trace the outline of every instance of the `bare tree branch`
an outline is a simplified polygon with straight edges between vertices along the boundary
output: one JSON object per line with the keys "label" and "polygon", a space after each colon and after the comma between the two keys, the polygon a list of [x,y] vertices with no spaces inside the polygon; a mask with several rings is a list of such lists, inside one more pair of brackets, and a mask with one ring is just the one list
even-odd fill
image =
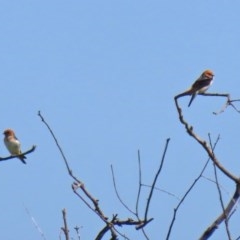
{"label": "bare tree branch", "polygon": [[25,210],[27,214],[31,219],[32,222],[37,230],[40,234],[42,239],[45,240],[46,240],[46,238],[43,232],[33,216],[30,214],[30,212],[26,206],[24,205]]}
{"label": "bare tree branch", "polygon": [[[113,220],[108,220],[109,218],[105,216],[104,212],[101,209],[99,205],[99,200],[94,198],[87,190],[84,185],[83,182],[78,179],[73,173],[73,172],[70,167],[67,159],[65,156],[63,151],[55,135],[49,125],[45,120],[40,112],[38,112],[38,114],[42,121],[46,126],[51,134],[55,142],[57,147],[59,150],[64,161],[69,175],[74,179],[74,183],[72,185],[72,189],[75,194],[86,204],[86,206],[99,216],[102,221],[106,224],[104,228],[99,232],[96,238],[96,240],[98,240],[102,239],[105,234],[109,231],[111,232],[111,238],[112,240],[117,239],[117,233],[122,234],[118,232],[115,228],[115,226],[132,225],[136,226],[137,230],[142,228],[147,224],[153,220],[154,219],[134,220],[129,218],[126,220],[122,220],[118,219],[116,214],[112,219]],[[83,196],[77,191],[80,189]],[[129,239],[125,236],[124,235],[125,239]]]}
{"label": "bare tree branch", "polygon": [[[230,195],[230,194],[224,186],[219,183],[218,184],[221,189],[221,191],[224,191],[229,197]],[[216,186],[217,183],[215,182],[217,181],[203,175],[202,178],[205,179],[210,182],[214,183]]]}
{"label": "bare tree branch", "polygon": [[74,229],[75,229],[78,239],[79,240],[80,240],[80,229],[79,231],[80,227],[76,226]]}
{"label": "bare tree branch", "polygon": [[111,170],[112,176],[114,187],[114,189],[118,199],[123,206],[131,213],[135,215],[137,214],[131,210],[123,201],[120,196],[117,189],[116,184],[114,173],[113,167],[111,164]]}
{"label": "bare tree branch", "polygon": [[[236,183],[236,188],[235,192],[233,196],[230,200],[228,204],[224,210],[217,219],[213,222],[211,226],[207,228],[205,232],[201,236],[200,240],[205,240],[209,238],[222,222],[223,221],[229,217],[236,203],[240,196],[240,179],[234,175],[224,167],[222,166],[216,157],[211,147],[212,146],[208,146],[207,142],[203,140],[193,131],[193,127],[188,125],[188,124],[184,119],[181,108],[179,107],[177,99],[177,95],[175,98],[175,102],[179,116],[180,122],[184,125],[186,129],[188,134],[194,138],[203,148],[205,150],[215,166],[226,176]],[[233,101],[239,101],[237,100],[230,100],[230,96],[228,94],[227,97],[227,102],[226,106],[231,105]],[[207,93],[209,94],[203,94],[201,95],[212,96],[223,96],[223,94],[211,94]],[[224,111],[226,107],[225,107],[220,111],[222,112]]]}
{"label": "bare tree branch", "polygon": [[31,149],[27,150],[27,151],[22,153],[18,155],[13,155],[6,157],[0,157],[0,161],[3,161],[11,159],[16,158],[29,154],[34,151],[35,151],[36,147],[36,145],[33,145]]}
{"label": "bare tree branch", "polygon": [[142,176],[141,167],[141,163],[140,150],[138,150],[138,172],[139,170],[138,175],[139,175],[138,184],[138,190],[136,202],[136,214],[138,217],[139,213],[139,202],[141,193],[142,183]]}
{"label": "bare tree branch", "polygon": [[[219,196],[221,207],[225,216],[225,222],[224,220],[225,224],[226,230],[228,237],[229,240],[231,240],[230,229],[229,231],[228,220],[227,215],[225,211],[224,206],[221,190],[220,185],[218,179],[217,173],[217,169],[215,164],[213,164],[214,170],[214,172],[216,183],[217,188]],[[209,138],[210,145],[213,153],[214,155],[214,150],[213,148],[210,134],[208,134]]]}
{"label": "bare tree branch", "polygon": [[[175,198],[180,201],[180,198],[174,194],[170,192],[160,188],[156,187],[154,189],[161,192],[171,196]],[[146,184],[142,184],[143,187],[146,187],[151,188],[151,186]]]}
{"label": "bare tree branch", "polygon": [[183,114],[182,116],[182,111],[178,104],[177,99],[178,98],[175,98],[175,102],[179,116],[180,122],[184,125],[186,129],[188,134],[194,138],[205,150],[210,158],[214,163],[225,175],[231,179],[236,183],[239,182],[239,179],[229,171],[221,165],[217,158],[215,156],[212,152],[210,146],[208,146],[207,142],[203,140],[193,131],[193,127],[188,124],[184,119]]}
{"label": "bare tree branch", "polygon": [[[106,221],[107,217],[105,217],[99,206],[98,201],[98,200],[91,196],[91,195],[86,189],[84,185],[78,178],[74,176],[72,170],[71,170],[66,157],[55,135],[52,130],[39,111],[38,114],[42,121],[47,127],[53,138],[58,148],[65,163],[68,173],[76,182],[72,184],[72,188],[75,194],[77,194],[85,204],[99,216],[102,220]],[[94,208],[81,196],[77,193],[77,189],[81,189],[82,191],[85,195],[92,203],[94,206]]]}
{"label": "bare tree branch", "polygon": [[202,235],[199,240],[204,240],[208,239],[225,219],[226,217],[230,215],[232,210],[237,202],[240,196],[240,184],[236,184],[236,188],[235,192],[233,196],[230,200],[228,204],[224,210],[216,220],[206,229]]}
{"label": "bare tree branch", "polygon": [[39,110],[38,115],[42,121],[46,126],[51,134],[57,146],[57,147],[59,150],[64,161],[69,174],[71,175],[71,170],[68,164],[68,162],[62,149],[59,143],[58,142],[57,137],[56,139],[55,135],[50,127],[43,117],[40,111]]}
{"label": "bare tree branch", "polygon": [[69,230],[67,224],[66,213],[66,209],[63,209],[62,212],[64,224],[64,227],[61,228],[64,233],[65,237],[66,240],[70,240],[69,235]]}
{"label": "bare tree branch", "polygon": [[228,238],[229,240],[233,239],[231,237],[229,228],[228,223],[228,218],[224,208],[224,205],[221,191],[218,180],[217,171],[217,169],[215,165],[214,166],[214,173],[216,181],[217,191],[218,189],[219,198],[221,206],[222,209],[224,214],[224,218],[225,226]]}
{"label": "bare tree branch", "polygon": [[174,212],[173,215],[168,231],[167,235],[166,240],[170,239],[170,237],[172,230],[174,224],[176,219],[177,213],[180,207],[184,201],[185,199],[191,191],[197,182],[198,182],[206,168],[209,162],[209,161],[208,159],[204,166],[199,175],[194,181],[184,195],[178,204],[176,208],[174,208]]}
{"label": "bare tree branch", "polygon": [[[198,95],[216,97],[226,97],[227,99],[226,103],[224,105],[221,109],[221,110],[217,112],[213,112],[213,114],[217,115],[224,112],[225,110],[228,106],[232,106],[238,113],[240,113],[240,109],[239,111],[234,105],[233,102],[239,102],[240,100],[240,99],[231,100],[230,98],[230,94],[225,93],[221,94],[217,93],[198,93]],[[175,96],[175,101],[179,98],[187,95],[191,95],[192,93],[192,91],[187,92],[186,90],[186,92],[179,94]]]}
{"label": "bare tree branch", "polygon": [[160,167],[159,168],[154,178],[152,186],[150,191],[149,196],[147,200],[147,203],[145,211],[145,218],[144,216],[145,220],[149,219],[147,217],[150,204],[150,203],[153,193],[158,177],[162,169],[165,158],[166,153],[168,148],[168,144],[169,144],[170,139],[169,137],[166,141],[166,143],[163,154],[161,161]]}
{"label": "bare tree branch", "polygon": [[[169,227],[166,239],[167,240],[169,239],[171,234],[174,223],[176,219],[177,213],[180,207],[181,206],[185,199],[188,195],[199,180],[202,176],[202,175],[204,172],[209,162],[210,159],[210,157],[204,165],[199,175],[198,176],[191,185],[182,198],[175,209],[174,210],[173,216]],[[217,137],[219,138],[217,138],[213,148],[214,150],[217,145],[218,141],[220,140],[220,136]]]}
{"label": "bare tree branch", "polygon": [[[138,189],[136,203],[136,208],[135,206],[136,211],[136,215],[138,219],[139,220],[140,220],[139,213],[139,204],[141,193],[142,185],[143,187],[142,180],[142,174],[141,161],[140,150],[138,150],[138,177],[139,175],[138,182]],[[146,239],[149,240],[149,238],[145,230],[143,229],[145,228],[141,228],[141,230]]]}

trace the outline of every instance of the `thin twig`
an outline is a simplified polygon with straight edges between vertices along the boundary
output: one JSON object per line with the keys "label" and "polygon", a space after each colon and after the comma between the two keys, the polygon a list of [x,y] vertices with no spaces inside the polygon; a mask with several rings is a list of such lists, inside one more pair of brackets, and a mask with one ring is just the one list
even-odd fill
{"label": "thin twig", "polygon": [[71,176],[71,170],[69,166],[68,162],[62,149],[59,143],[58,142],[57,137],[56,139],[55,135],[50,127],[41,114],[40,110],[38,113],[38,115],[41,119],[44,124],[45,124],[52,136],[59,150],[64,161],[68,171]]}
{"label": "thin twig", "polygon": [[[117,233],[125,240],[132,240],[130,238],[125,235],[127,234],[124,234],[117,230],[116,227],[113,227],[116,233]],[[116,238],[116,240],[117,240],[120,238]],[[111,240],[113,240],[112,238]]]}
{"label": "thin twig", "polygon": [[149,194],[149,198],[148,196],[145,212],[145,216],[144,218],[145,220],[149,219],[147,217],[150,204],[150,203],[153,193],[158,177],[162,169],[165,158],[166,153],[168,148],[168,144],[169,144],[170,139],[169,137],[166,141],[166,143],[163,154],[161,161],[160,166],[154,178],[153,183]]}
{"label": "thin twig", "polygon": [[[94,211],[93,208],[87,203],[88,202],[84,200],[84,203],[98,215],[102,220],[106,221],[107,218],[104,215],[99,206],[98,200],[95,199],[87,190],[84,185],[73,173],[70,167],[63,151],[56,137],[48,123],[45,120],[39,110],[38,114],[42,121],[47,127],[53,138],[58,148],[65,163],[68,173],[68,174],[77,182],[72,185],[72,190],[73,188],[75,195],[77,192],[75,191],[79,188],[80,188],[87,198],[92,202],[94,206]],[[80,198],[83,200],[83,199],[81,196]]]}
{"label": "thin twig", "polygon": [[[64,160],[68,173],[75,181],[72,185],[72,189],[73,191],[86,205],[90,209],[101,218],[106,225],[99,233],[97,238],[95,239],[101,239],[106,232],[110,231],[112,236],[112,240],[117,238],[117,234],[115,233],[119,233],[115,228],[115,226],[132,225],[136,226],[137,230],[142,228],[154,219],[144,220],[139,220],[141,219],[135,220],[130,219],[124,220],[120,220],[115,217],[110,221],[108,219],[104,214],[99,205],[99,201],[92,196],[85,187],[82,181],[79,180],[73,173],[69,166],[67,158],[66,158],[62,149],[56,137],[48,123],[47,123],[43,117],[39,111],[38,114],[42,121],[47,127],[53,138],[60,152],[62,157]],[[81,196],[76,190],[80,189],[85,197]]]}
{"label": "thin twig", "polygon": [[42,239],[46,240],[46,238],[38,223],[37,223],[35,219],[30,213],[30,212],[26,206],[24,205],[25,210],[27,214],[30,218],[35,227],[40,234]]}
{"label": "thin twig", "polygon": [[[221,190],[225,192],[225,194],[227,194],[230,198],[230,194],[224,186],[219,183],[219,188],[220,186]],[[207,180],[208,181],[212,183],[217,184],[216,181],[210,178],[203,175],[202,174],[202,178]]]}
{"label": "thin twig", "polygon": [[229,231],[228,218],[227,213],[225,211],[222,195],[220,187],[218,183],[217,169],[214,163],[213,165],[214,169],[214,173],[216,181],[217,191],[218,189],[219,198],[222,210],[224,214],[224,221],[227,234],[229,240],[231,240],[230,229]]}
{"label": "thin twig", "polygon": [[79,240],[80,240],[80,227],[77,226],[73,228],[75,229],[78,239]]}
{"label": "thin twig", "polygon": [[138,189],[136,203],[136,214],[138,217],[139,213],[139,202],[141,193],[142,181],[141,163],[140,150],[138,150],[138,177],[139,175],[138,184]]}
{"label": "thin twig", "polygon": [[116,182],[114,172],[112,164],[111,166],[111,170],[114,187],[114,189],[118,199],[123,206],[131,213],[135,215],[137,214],[129,208],[124,202],[121,198],[119,194],[116,186]]}
{"label": "thin twig", "polygon": [[[191,185],[186,192],[178,204],[176,208],[174,208],[174,212],[173,215],[168,231],[166,239],[167,240],[170,238],[170,235],[172,231],[172,229],[176,219],[177,213],[180,207],[193,188],[202,176],[202,175],[206,168],[210,160],[210,157],[204,165],[198,176]],[[215,142],[215,143],[213,148],[214,150],[217,145],[218,141],[220,140],[220,136],[219,135]]]}
{"label": "thin twig", "polygon": [[170,237],[170,235],[172,231],[172,229],[176,219],[177,213],[180,207],[184,201],[185,199],[191,191],[200,178],[201,178],[202,174],[205,170],[209,162],[209,159],[208,159],[201,171],[199,175],[194,181],[183,196],[179,203],[178,204],[176,208],[174,208],[174,211],[173,216],[171,222],[169,226],[168,232],[166,238],[166,240],[168,240]]}
{"label": "thin twig", "polygon": [[[219,196],[221,207],[225,216],[225,221],[224,219],[227,235],[229,240],[231,240],[230,229],[229,231],[228,220],[227,213],[225,212],[223,200],[221,190],[218,179],[217,170],[216,166],[217,165],[213,164],[214,170],[214,172],[216,183],[217,188]],[[213,155],[214,153],[214,152],[213,148],[210,134],[208,134],[210,144],[212,151]]]}
{"label": "thin twig", "polygon": [[62,240],[62,231],[63,233],[62,228],[59,233],[59,240]]}
{"label": "thin twig", "polygon": [[[140,150],[138,150],[138,177],[139,175],[138,182],[138,190],[136,202],[136,215],[138,219],[139,220],[140,220],[139,213],[139,204],[141,192],[143,184],[142,183],[142,174],[141,161]],[[142,226],[141,230],[143,234],[146,239],[147,240],[149,240],[149,238],[144,228]]]}
{"label": "thin twig", "polygon": [[[178,200],[180,200],[180,197],[179,197],[172,193],[163,189],[156,187],[155,186],[155,190],[158,191],[162,192],[175,198]],[[151,186],[146,184],[142,184],[142,186],[151,188]]]}
{"label": "thin twig", "polygon": [[[73,173],[70,167],[67,159],[54,133],[49,125],[45,120],[39,110],[38,115],[44,124],[45,124],[53,138],[57,147],[60,152],[63,159],[69,175],[76,181],[73,185],[72,183],[72,188],[75,194],[79,196],[82,201],[92,210],[105,222],[107,221],[107,216],[106,218],[99,206],[99,201],[92,196],[87,190],[84,185],[83,182],[78,179]],[[94,207],[94,208],[81,196],[77,193],[77,189],[81,189],[84,194],[92,203]]]}

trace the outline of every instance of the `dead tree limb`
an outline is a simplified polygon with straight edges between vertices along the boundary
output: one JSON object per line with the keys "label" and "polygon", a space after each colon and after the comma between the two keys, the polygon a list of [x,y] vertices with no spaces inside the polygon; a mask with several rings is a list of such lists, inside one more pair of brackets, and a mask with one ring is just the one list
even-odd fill
{"label": "dead tree limb", "polygon": [[[204,165],[202,169],[197,177],[191,185],[183,196],[180,200],[180,201],[177,206],[174,210],[173,216],[169,227],[167,235],[166,240],[170,239],[170,235],[172,231],[172,229],[174,225],[177,215],[177,213],[184,201],[190,193],[193,188],[197,183],[203,175],[203,174],[209,163],[210,157]],[[214,150],[216,146],[220,139],[220,137],[219,135],[213,147]]]}
{"label": "dead tree limb", "polygon": [[[240,112],[240,110],[237,109],[233,103],[234,102],[239,102],[240,100],[240,99],[231,100],[230,95],[230,94],[225,93],[221,94],[217,93],[199,93],[198,95],[204,96],[217,97],[225,97],[227,99],[225,103],[222,108],[218,111],[217,112],[213,112],[213,114],[217,115],[224,112],[228,106],[230,106],[234,108],[239,114]],[[186,92],[179,94],[174,97],[176,102],[177,98],[183,97],[187,95],[191,95],[193,93],[191,92]]]}
{"label": "dead tree limb", "polygon": [[207,153],[210,158],[219,169],[228,177],[236,183],[239,182],[239,179],[224,167],[221,164],[217,158],[212,151],[211,147],[207,144],[206,140],[201,139],[193,130],[193,127],[189,125],[185,119],[184,118],[182,113],[182,109],[179,107],[178,103],[177,98],[175,98],[175,102],[179,116],[180,122],[184,125],[186,130],[188,134],[196,140],[203,148]]}
{"label": "dead tree limb", "polygon": [[[100,231],[95,239],[100,240],[103,238],[106,233],[110,232],[113,240],[117,239],[118,234],[122,235],[125,239],[129,239],[125,235],[121,234],[116,228],[117,227],[125,225],[135,226],[137,230],[142,228],[154,219],[146,219],[146,212],[145,215],[145,219],[142,220],[138,218],[134,220],[130,218],[125,220],[121,220],[117,218],[117,214],[116,213],[110,221],[110,218],[105,215],[102,209],[99,204],[99,200],[93,197],[91,193],[86,189],[84,183],[77,178],[73,173],[71,169],[67,159],[53,131],[42,115],[39,110],[38,115],[42,121],[49,131],[54,140],[57,147],[60,152],[65,164],[67,171],[70,176],[74,181],[72,185],[72,189],[75,194],[84,202],[86,206],[94,212],[105,224],[104,228]],[[149,201],[148,205],[150,204],[151,196],[149,196]],[[165,156],[166,150],[164,153],[164,158]]]}
{"label": "dead tree limb", "polygon": [[212,234],[213,234],[215,230],[217,230],[220,224],[227,218],[231,215],[232,210],[239,199],[240,197],[240,183],[236,184],[236,187],[234,195],[233,195],[228,204],[224,209],[224,210],[214,221],[203,233],[199,239],[200,240],[205,240],[209,239]]}
{"label": "dead tree limb", "polygon": [[[206,140],[201,139],[193,130],[193,127],[189,125],[185,119],[184,118],[182,113],[182,109],[180,108],[177,100],[180,96],[178,95],[174,98],[180,121],[185,127],[188,134],[196,140],[203,148],[206,152],[213,163],[223,174],[234,182],[236,186],[236,188],[235,192],[233,196],[230,200],[228,204],[225,208],[223,206],[223,211],[220,215],[207,229],[202,235],[199,240],[206,240],[210,237],[223,221],[228,219],[236,203],[240,197],[240,178],[239,178],[226,169],[219,161],[215,155],[211,146],[211,142],[210,141],[210,146],[208,145]],[[227,94],[205,94],[201,94],[201,95],[212,96],[223,96],[228,98],[226,106],[230,105],[234,101],[240,101],[238,100],[230,100],[230,96]],[[221,110],[222,113],[225,109],[225,108]]]}
{"label": "dead tree limb", "polygon": [[62,212],[64,224],[64,227],[61,228],[64,233],[65,237],[66,240],[70,240],[69,233],[68,225],[67,224],[66,209],[63,209]]}

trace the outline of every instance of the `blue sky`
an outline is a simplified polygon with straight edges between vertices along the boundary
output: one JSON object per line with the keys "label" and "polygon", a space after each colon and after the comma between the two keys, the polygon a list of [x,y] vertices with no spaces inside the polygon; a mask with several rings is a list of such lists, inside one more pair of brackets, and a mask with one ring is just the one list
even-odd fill
{"label": "blue sky", "polygon": [[[137,151],[140,150],[143,170],[143,180],[145,184],[150,184],[159,165],[166,139],[171,138],[162,174],[156,186],[181,197],[199,173],[208,156],[195,141],[188,136],[179,122],[173,99],[174,95],[186,90],[204,69],[212,69],[215,74],[215,80],[208,92],[230,93],[233,99],[239,98],[240,27],[239,2],[235,1],[157,1],[61,1],[13,1],[9,0],[0,2],[0,41],[1,112],[0,129],[13,128],[22,143],[23,152],[36,143],[38,149],[28,157],[27,166],[16,160],[2,162],[0,171],[1,177],[0,238],[8,240],[19,239],[42,239],[23,207],[26,206],[41,228],[47,239],[58,239],[62,223],[61,209],[66,208],[71,236],[76,238],[73,229],[76,225],[81,226],[81,239],[94,239],[97,232],[105,225],[72,193],[71,186],[72,180],[68,177],[64,164],[51,136],[36,114],[40,110],[53,129],[75,174],[84,182],[87,188],[100,202],[102,208],[108,216],[117,213],[120,218],[132,217],[122,207],[114,193],[110,165],[114,166],[119,192],[129,206],[134,207],[137,191],[138,176],[137,161]],[[216,149],[216,154],[223,165],[237,176],[240,165],[238,144],[239,115],[230,108],[223,114],[214,117],[211,113],[220,109],[225,99],[197,96],[190,108],[186,107],[190,97],[180,99],[184,115],[201,137],[206,138],[209,132],[214,140],[220,133],[221,139]],[[205,228],[219,215],[221,208],[215,184],[203,178],[181,208],[170,239],[197,239]],[[173,208],[178,204],[178,200],[162,192],[156,191],[150,209],[149,216],[154,218],[153,222],[146,227],[146,231],[151,239],[164,239],[173,213]],[[227,203],[234,190],[234,184],[220,174],[224,199]],[[237,211],[230,222],[233,237],[239,236],[239,211]],[[119,229],[131,239],[144,239],[141,234],[128,227]],[[211,239],[226,239],[223,225]],[[213,170],[211,163],[204,176],[213,179]],[[149,189],[144,189],[141,203],[144,207]],[[0,153],[3,157],[9,155],[2,142]]]}

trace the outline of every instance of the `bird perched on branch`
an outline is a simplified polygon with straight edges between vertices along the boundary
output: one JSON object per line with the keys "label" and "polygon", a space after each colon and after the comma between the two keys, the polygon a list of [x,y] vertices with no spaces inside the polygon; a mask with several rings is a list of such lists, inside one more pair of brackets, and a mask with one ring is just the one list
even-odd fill
{"label": "bird perched on branch", "polygon": [[192,95],[192,96],[188,105],[189,108],[192,102],[196,96],[196,95],[200,93],[204,93],[210,86],[212,84],[214,75],[212,71],[210,70],[205,70],[200,76],[193,84],[190,89],[181,94],[180,94],[176,97],[179,97],[187,95]]}
{"label": "bird perched on branch", "polygon": [[[2,133],[5,135],[4,140],[5,145],[12,156],[21,154],[21,146],[20,142],[15,135],[14,131],[11,129],[7,129]],[[26,156],[22,155],[24,156],[18,156],[19,159],[25,164],[26,164],[26,161],[23,159],[26,159]]]}

